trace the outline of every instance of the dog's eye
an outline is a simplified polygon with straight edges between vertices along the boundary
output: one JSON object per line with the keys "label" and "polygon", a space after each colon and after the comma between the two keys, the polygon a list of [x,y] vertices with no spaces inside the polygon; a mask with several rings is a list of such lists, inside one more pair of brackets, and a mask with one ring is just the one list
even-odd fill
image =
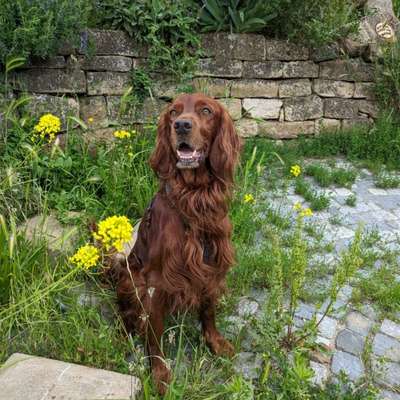
{"label": "dog's eye", "polygon": [[209,115],[211,114],[211,110],[209,108],[205,107],[202,109],[202,113],[205,115]]}
{"label": "dog's eye", "polygon": [[177,111],[175,110],[171,110],[170,112],[170,116],[173,118],[175,118],[177,115]]}

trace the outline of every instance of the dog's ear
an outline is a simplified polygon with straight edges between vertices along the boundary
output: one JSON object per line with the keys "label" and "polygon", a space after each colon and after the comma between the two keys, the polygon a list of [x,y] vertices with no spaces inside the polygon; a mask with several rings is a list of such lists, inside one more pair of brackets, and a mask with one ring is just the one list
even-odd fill
{"label": "dog's ear", "polygon": [[174,165],[176,165],[177,160],[174,160],[174,154],[171,148],[169,139],[170,135],[170,126],[169,115],[166,109],[161,115],[159,120],[157,132],[156,145],[154,150],[150,158],[150,165],[151,167],[160,179],[166,179],[172,175],[174,169]]}
{"label": "dog's ear", "polygon": [[237,164],[241,148],[241,142],[235,130],[233,122],[227,111],[221,106],[221,111],[219,128],[212,144],[209,157],[211,168],[214,176],[225,185],[225,188],[229,190],[233,183],[235,166]]}

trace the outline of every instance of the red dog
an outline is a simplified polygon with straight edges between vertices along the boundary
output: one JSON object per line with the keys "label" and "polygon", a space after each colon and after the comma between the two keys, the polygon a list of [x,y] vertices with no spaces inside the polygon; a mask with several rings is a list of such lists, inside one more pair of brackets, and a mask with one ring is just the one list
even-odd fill
{"label": "red dog", "polygon": [[128,258],[129,267],[119,271],[117,291],[120,308],[128,332],[135,331],[145,337],[151,361],[153,378],[160,393],[165,393],[167,385],[171,378],[170,372],[165,363],[160,344],[164,328],[164,317],[176,310],[194,308],[198,310],[206,342],[214,353],[229,355],[233,354],[233,347],[217,330],[215,324],[215,304],[224,286],[225,276],[234,259],[231,241],[231,226],[227,213],[227,202],[232,188],[234,171],[240,151],[240,142],[228,113],[218,102],[202,94],[182,94],[164,111],[159,121],[156,147],[149,163],[160,179],[160,189],[152,201],[141,222],[136,243]]}

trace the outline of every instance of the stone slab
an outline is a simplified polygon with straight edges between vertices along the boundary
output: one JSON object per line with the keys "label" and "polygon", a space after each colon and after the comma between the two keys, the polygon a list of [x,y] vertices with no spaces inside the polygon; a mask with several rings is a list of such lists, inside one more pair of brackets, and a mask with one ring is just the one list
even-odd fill
{"label": "stone slab", "polygon": [[345,352],[337,351],[333,356],[331,369],[334,374],[338,374],[342,371],[347,374],[350,380],[356,380],[360,378],[364,373],[364,368],[360,358]]}
{"label": "stone slab", "polygon": [[311,379],[311,382],[314,384],[322,387],[325,383],[327,380],[329,376],[329,370],[327,366],[313,361],[310,361],[310,366],[314,373],[314,375]]}
{"label": "stone slab", "polygon": [[243,100],[243,107],[246,112],[253,118],[271,119],[278,119],[279,117],[281,108],[283,104],[282,100],[276,99],[263,99],[247,98]]}
{"label": "stone slab", "polygon": [[400,340],[400,324],[399,324],[387,319],[385,319],[382,323],[380,331],[398,340]]}
{"label": "stone slab", "polygon": [[317,78],[319,73],[319,65],[311,61],[293,61],[291,62],[287,62],[283,64],[283,68],[282,75],[285,78]]}
{"label": "stone slab", "polygon": [[238,120],[241,118],[242,114],[242,106],[241,101],[240,99],[232,98],[223,98],[219,100],[220,102],[226,109],[233,120]]}
{"label": "stone slab", "polygon": [[353,82],[342,81],[338,81],[323,79],[317,79],[313,81],[313,86],[314,92],[318,95],[322,97],[335,97],[348,98],[352,98],[354,94],[355,87]]}
{"label": "stone slab", "polygon": [[336,339],[336,344],[338,349],[342,350],[354,355],[359,356],[362,354],[365,340],[365,337],[347,329],[341,331],[338,335]]}
{"label": "stone slab", "polygon": [[237,354],[234,362],[234,369],[238,374],[242,374],[244,378],[250,380],[257,379],[261,371],[262,367],[262,355],[249,352],[242,352]]}
{"label": "stone slab", "polygon": [[45,358],[16,353],[11,356],[0,370],[0,384],[1,390],[0,399],[15,400],[27,399],[32,400],[42,400],[46,399],[57,400],[98,400],[103,399],[134,400],[139,393],[141,385],[139,379],[135,377],[118,373]]}
{"label": "stone slab", "polygon": [[127,72],[131,71],[132,67],[134,66],[132,58],[124,56],[111,56],[113,55],[105,56],[95,56],[91,57],[86,57],[80,56],[76,59],[70,58],[68,61],[69,66],[73,67],[77,67],[79,64],[79,68],[83,70],[96,71],[106,71]]}
{"label": "stone slab", "polygon": [[37,93],[73,93],[77,94],[86,92],[86,81],[84,72],[80,70],[42,69],[30,69],[21,71],[14,77],[14,87],[19,90]]}
{"label": "stone slab", "polygon": [[269,81],[257,79],[249,79],[247,80],[238,80],[232,81],[231,92],[231,96],[241,98],[250,98],[254,97],[259,98],[272,98],[278,96],[278,90],[279,86],[277,81]]}
{"label": "stone slab", "polygon": [[400,362],[400,342],[391,337],[385,335],[380,333],[378,333],[375,337],[372,345],[372,349],[374,353],[378,356],[382,356],[392,361],[396,362]]}
{"label": "stone slab", "polygon": [[292,97],[308,96],[312,94],[311,83],[310,79],[293,79],[289,80],[281,80],[279,87],[279,97],[283,98]]}
{"label": "stone slab", "polygon": [[352,312],[347,315],[346,320],[346,324],[347,328],[363,336],[367,336],[372,328],[374,322],[370,320],[363,315],[357,312]]}
{"label": "stone slab", "polygon": [[63,226],[54,216],[37,215],[30,218],[18,227],[19,231],[24,233],[26,238],[31,241],[40,240],[44,240],[51,251],[64,251],[68,252],[73,250],[74,244],[78,235],[78,228],[73,226]]}
{"label": "stone slab", "polygon": [[[231,93],[231,83],[232,81],[224,79],[219,78],[203,77],[193,78],[193,86],[196,91],[201,92],[213,97],[220,98],[229,97]],[[240,97],[239,95],[235,97]]]}
{"label": "stone slab", "polygon": [[309,56],[309,50],[307,47],[286,41],[280,40],[267,40],[266,45],[266,59],[269,60],[294,61],[303,60],[308,60]]}
{"label": "stone slab", "polygon": [[235,127],[236,131],[239,136],[244,138],[257,136],[259,132],[258,124],[257,124],[256,120],[247,118],[243,118],[238,121],[235,122]]}
{"label": "stone slab", "polygon": [[356,81],[367,82],[372,82],[374,78],[374,72],[373,65],[364,62],[360,59],[352,59],[348,60],[341,60],[325,61],[320,64],[320,77],[322,78],[348,81],[352,82]]}
{"label": "stone slab", "polygon": [[102,72],[88,72],[87,75],[88,95],[122,95],[126,92],[129,87],[131,83],[131,75],[127,72],[117,72],[106,71]]}
{"label": "stone slab", "polygon": [[267,61],[261,62],[253,61],[243,62],[243,77],[248,78],[257,78],[268,79],[281,78],[283,74],[283,63],[279,61]]}
{"label": "stone slab", "polygon": [[340,98],[325,98],[324,101],[324,117],[336,119],[354,119],[358,117],[359,102],[356,100]]}
{"label": "stone slab", "polygon": [[144,56],[145,52],[143,48],[136,43],[123,31],[109,30],[98,30],[92,29],[82,33],[81,38],[81,45],[79,51],[82,54],[86,54],[92,47],[97,55],[111,55],[134,56]]}
{"label": "stone slab", "polygon": [[263,60],[265,57],[265,39],[263,35],[255,34],[234,34],[223,32],[219,32],[217,33],[205,34],[201,35],[201,46],[203,52],[206,56],[227,59],[250,60]]}
{"label": "stone slab", "polygon": [[196,76],[203,76],[231,78],[240,77],[242,76],[242,62],[237,60],[226,60],[207,58],[199,59],[198,68],[196,72]]}
{"label": "stone slab", "polygon": [[321,118],[323,115],[323,101],[318,96],[312,95],[314,96],[302,97],[297,97],[286,99],[284,107],[285,113],[285,120],[290,122],[308,120]]}

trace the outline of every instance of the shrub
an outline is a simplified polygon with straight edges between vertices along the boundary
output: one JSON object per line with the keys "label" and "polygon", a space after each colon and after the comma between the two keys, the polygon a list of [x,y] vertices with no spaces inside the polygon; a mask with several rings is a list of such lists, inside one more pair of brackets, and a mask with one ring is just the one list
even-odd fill
{"label": "shrub", "polygon": [[376,63],[376,89],[378,98],[384,107],[394,108],[397,112],[400,111],[400,44],[396,42],[392,44],[388,44],[383,50],[382,59]]}
{"label": "shrub", "polygon": [[333,42],[347,36],[351,33],[357,32],[360,18],[360,13],[356,7],[355,2],[351,0],[322,0],[318,2],[311,0],[283,0],[279,2],[278,16],[273,22],[272,31],[281,36],[298,41],[299,40],[316,47]]}
{"label": "shrub", "polygon": [[400,0],[394,0],[393,2],[394,12],[397,17],[400,17]]}
{"label": "shrub", "polygon": [[233,0],[202,0],[202,7],[199,13],[199,21],[205,31],[256,32],[264,32],[271,36],[276,36],[303,41],[310,45],[318,46],[333,42],[350,34],[357,31],[360,17],[360,13],[352,0],[323,0],[319,2],[312,0],[271,0],[267,2],[258,0],[247,1]]}
{"label": "shrub", "polygon": [[85,26],[90,7],[88,2],[84,0],[16,0],[11,2],[7,0],[0,0],[0,64],[5,64],[6,60],[13,56],[34,57],[45,58],[54,54],[61,42],[68,41],[77,44],[79,39],[79,33]]}
{"label": "shrub", "polygon": [[239,0],[202,0],[202,6],[199,13],[199,22],[205,32],[212,31],[250,32],[258,32],[264,29],[273,18],[277,15],[274,9],[273,2],[266,2],[262,0],[253,0],[249,1]]}
{"label": "shrub", "polygon": [[125,0],[99,0],[98,5],[99,20],[97,23],[112,29],[122,29],[141,44],[146,46],[148,51],[148,66],[151,71],[162,71],[177,76],[183,75],[193,70],[196,59],[195,52],[199,44],[196,28],[196,18],[192,15],[192,11],[188,0],[173,1],[169,0],[155,0],[151,1],[141,0],[137,1]]}

